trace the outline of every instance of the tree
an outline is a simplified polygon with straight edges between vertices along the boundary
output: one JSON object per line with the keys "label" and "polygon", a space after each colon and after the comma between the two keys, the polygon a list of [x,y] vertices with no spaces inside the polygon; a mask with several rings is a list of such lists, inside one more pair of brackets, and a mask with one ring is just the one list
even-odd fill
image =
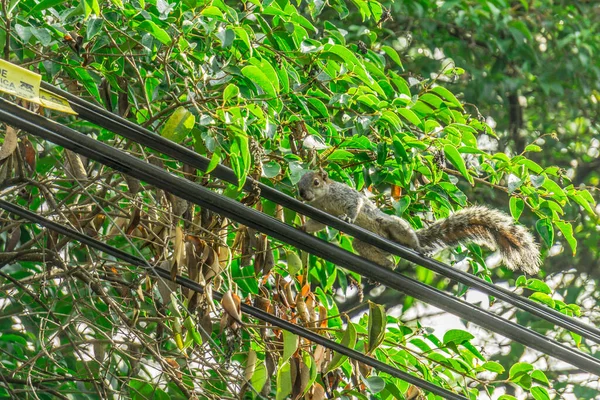
{"label": "tree", "polygon": [[[241,181],[248,175],[290,195],[304,170],[323,165],[334,178],[361,189],[370,188],[380,206],[419,227],[463,207],[477,196],[506,209],[538,232],[547,254],[558,231],[574,252],[576,244],[570,211],[595,222],[594,200],[587,190],[574,186],[560,169],[533,157],[543,149],[533,138],[515,140],[515,152],[486,151],[481,142],[498,135],[475,106],[461,102],[445,85],[466,75],[458,61],[466,49],[447,49],[456,62],[450,66],[400,53],[395,33],[406,17],[438,6],[433,3],[396,4],[392,10],[373,0],[310,2],[305,9],[286,0],[227,4],[221,1],[132,2],[87,0],[78,4],[29,0],[3,6],[4,58],[40,73],[44,81],[58,84],[203,155],[231,167]],[[1,336],[3,396],[52,396],[160,398],[233,398],[245,392],[245,397],[303,395],[321,398],[325,390],[339,396],[402,398],[418,390],[404,382],[367,369],[285,332],[247,318],[243,329],[207,296],[198,296],[149,276],[142,271],[31,224],[3,216],[3,296]],[[4,197],[175,272],[230,293],[230,302],[250,301],[290,321],[297,321],[436,384],[475,399],[504,392],[506,382],[542,399],[554,392],[541,368],[515,358],[485,357],[477,346],[495,338],[475,336],[463,329],[453,329],[440,336],[403,316],[416,305],[412,299],[393,293],[390,302],[403,305],[400,318],[385,311],[376,298],[362,304],[369,312],[351,319],[339,310],[336,296],[361,287],[363,278],[154,188],[29,135],[19,134],[20,147],[10,150],[2,167]],[[299,226],[303,218],[236,186],[222,182],[75,117],[39,110],[52,118],[282,220]],[[483,249],[471,245],[445,256],[445,260],[463,260],[473,273],[488,280],[499,279],[534,292],[531,297],[568,315],[579,315],[577,296],[560,299],[543,280],[521,278],[502,268],[488,270]],[[403,265],[403,272],[462,296],[467,289],[438,278],[424,268]],[[330,230],[319,235],[351,251],[351,239]],[[589,343],[558,329],[555,337],[588,349]],[[513,37],[526,29],[509,21]],[[459,36],[471,26],[454,21]],[[463,6],[477,16],[482,6]],[[531,326],[547,334],[552,326]],[[513,64],[521,61],[513,54],[505,55]]]}

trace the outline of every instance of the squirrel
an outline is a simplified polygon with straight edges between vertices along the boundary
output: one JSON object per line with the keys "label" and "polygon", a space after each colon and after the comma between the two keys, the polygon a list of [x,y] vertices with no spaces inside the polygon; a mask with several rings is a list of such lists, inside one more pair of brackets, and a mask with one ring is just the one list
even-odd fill
{"label": "squirrel", "polygon": [[[411,248],[425,255],[431,255],[441,250],[461,244],[474,243],[499,251],[506,266],[512,270],[520,269],[530,275],[538,274],[541,263],[539,247],[528,230],[522,226],[516,224],[511,217],[502,212],[482,206],[476,206],[463,209],[425,228],[414,230],[408,222],[394,215],[386,214],[363,194],[345,184],[331,180],[324,170],[306,172],[298,183],[299,196],[310,205],[393,241]],[[391,269],[395,267],[389,253],[355,239],[352,246],[360,255],[385,267]],[[310,234],[323,229],[327,226],[314,220],[308,220],[302,228]]]}

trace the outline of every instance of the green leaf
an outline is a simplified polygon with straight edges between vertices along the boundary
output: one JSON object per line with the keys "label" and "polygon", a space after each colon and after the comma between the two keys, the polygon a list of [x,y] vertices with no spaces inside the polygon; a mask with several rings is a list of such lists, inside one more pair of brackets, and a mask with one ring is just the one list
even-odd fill
{"label": "green leaf", "polygon": [[544,384],[549,387],[551,386],[549,381],[544,372],[540,370],[534,370],[531,375],[532,379]]}
{"label": "green leaf", "polygon": [[568,222],[558,220],[554,222],[561,232],[571,248],[573,256],[576,255],[577,246],[577,242],[574,236],[573,226]]}
{"label": "green leaf", "polygon": [[540,175],[530,174],[530,180],[532,184],[535,188],[538,188],[542,186],[546,180],[546,178],[544,175]]}
{"label": "green leaf", "polygon": [[549,219],[541,219],[536,222],[536,229],[542,238],[547,247],[550,248],[554,243],[554,232],[553,227]]}
{"label": "green leaf", "polygon": [[384,389],[386,384],[384,380],[378,376],[374,375],[367,378],[365,378],[361,376],[361,378],[367,388],[372,394],[376,394],[380,392]]}
{"label": "green leaf", "polygon": [[543,304],[545,304],[551,308],[555,308],[555,301],[548,295],[544,293],[540,292],[537,292],[528,297],[531,299],[537,301]]}
{"label": "green leaf", "polygon": [[[591,201],[590,201],[584,196],[583,196],[581,192],[575,192],[571,194],[569,194],[570,199],[571,198],[578,204],[586,210],[589,215],[594,217],[596,219],[596,215],[594,210],[591,206],[591,204],[595,204],[595,200],[594,202],[593,197]],[[587,193],[589,194],[587,191],[582,191]]]}
{"label": "green leaf", "polygon": [[548,294],[551,294],[552,292],[549,286],[544,282],[538,279],[532,278],[531,278],[527,280],[527,282],[526,287],[533,291],[540,292]]}
{"label": "green leaf", "polygon": [[542,151],[541,147],[537,145],[532,144],[527,146],[526,147],[524,151],[525,152],[540,152]]}
{"label": "green leaf", "polygon": [[152,21],[150,20],[145,20],[137,26],[137,29],[145,31],[151,34],[155,38],[162,43],[166,45],[169,45],[173,42],[170,36],[165,30],[161,28]]}
{"label": "green leaf", "polygon": [[274,161],[270,161],[268,162],[263,164],[263,175],[269,179],[273,178],[277,176],[281,173],[281,168],[280,164]]}
{"label": "green leaf", "polygon": [[162,136],[174,142],[179,143],[183,141],[191,131],[195,124],[195,116],[185,108],[180,106],[173,113],[166,122],[161,131],[161,136]]}
{"label": "green leaf", "polygon": [[88,41],[95,37],[102,29],[102,28],[104,24],[104,20],[101,18],[90,18],[87,23],[86,36],[86,40]]}
{"label": "green leaf", "polygon": [[350,160],[355,158],[354,154],[346,150],[340,149],[338,149],[331,153],[327,158],[328,160],[333,161],[343,161]]}
{"label": "green leaf", "polygon": [[242,68],[242,74],[249,79],[254,83],[260,87],[267,95],[274,98],[277,94],[275,88],[273,84],[261,69],[255,66],[252,65]]}
{"label": "green leaf", "polygon": [[286,249],[285,251],[286,255],[287,269],[289,275],[291,276],[295,276],[302,268],[302,262],[300,258],[296,253],[295,251],[291,251]]}
{"label": "green leaf", "polygon": [[540,386],[536,386],[532,388],[531,388],[530,392],[532,396],[533,396],[535,400],[550,400],[550,397],[548,391],[544,388]]}
{"label": "green leaf", "polygon": [[223,101],[224,103],[233,98],[238,96],[240,92],[239,87],[234,84],[230,84],[224,89],[223,94]]}
{"label": "green leaf", "polygon": [[429,352],[432,350],[430,346],[424,341],[421,339],[417,337],[414,338],[410,340],[411,345],[412,344],[421,350],[425,353]]}
{"label": "green leaf", "polygon": [[533,161],[525,158],[521,159],[520,159],[517,163],[525,166],[531,171],[535,174],[542,174],[544,170],[543,169],[540,165]]}
{"label": "green leaf", "polygon": [[277,372],[276,395],[276,400],[282,400],[286,399],[288,395],[292,392],[292,388],[291,371],[290,361],[289,360],[282,363],[279,367]]}
{"label": "green leaf", "polygon": [[286,361],[297,351],[299,344],[299,337],[291,332],[284,330],[283,333],[283,348],[282,361]]}
{"label": "green leaf", "polygon": [[250,37],[248,33],[244,28],[240,27],[235,27],[233,29],[235,33],[236,39],[240,41],[244,44],[245,48],[248,52],[251,57],[253,53],[253,48],[250,42]]}
{"label": "green leaf", "polygon": [[83,83],[83,84],[86,89],[97,101],[101,102],[100,94],[98,88],[96,81],[92,77],[87,70],[81,67],[74,67],[73,70],[77,77],[79,82]]}
{"label": "green leaf", "polygon": [[400,131],[402,128],[402,123],[399,117],[394,113],[388,110],[382,112],[381,119],[388,122],[396,131]]}
{"label": "green leaf", "polygon": [[261,391],[267,380],[267,369],[263,361],[257,359],[253,374],[250,380],[250,382],[253,388],[258,391]]}
{"label": "green leaf", "polygon": [[481,354],[479,350],[469,342],[468,341],[464,341],[463,343],[462,341],[462,346],[463,346],[479,359],[479,360],[484,361],[485,361],[485,357]]}
{"label": "green leaf", "polygon": [[249,60],[250,64],[260,69],[267,78],[274,88],[277,93],[280,91],[280,87],[279,78],[277,73],[273,66],[268,62],[262,59],[254,58],[254,57]]}
{"label": "green leaf", "polygon": [[387,322],[385,308],[381,305],[369,301],[368,339],[366,353],[368,354],[372,353],[383,341],[385,337]]}
{"label": "green leaf", "polygon": [[398,138],[394,138],[393,143],[393,149],[397,160],[403,162],[408,162],[409,158],[407,153],[402,143]]}
{"label": "green leaf", "polygon": [[523,212],[525,203],[524,202],[521,198],[514,196],[512,196],[509,201],[509,206],[511,214],[515,220],[518,220]]}
{"label": "green leaf", "polygon": [[215,35],[219,40],[221,43],[221,47],[225,48],[229,47],[234,41],[236,37],[235,31],[231,29],[225,29],[219,31],[215,33]]}
{"label": "green leaf", "polygon": [[522,20],[514,19],[508,23],[509,29],[512,33],[516,36],[515,39],[520,36],[521,36],[529,42],[534,41],[533,37],[526,24]]}
{"label": "green leaf", "polygon": [[485,362],[482,366],[482,368],[488,371],[493,372],[500,374],[502,374],[505,370],[504,368],[500,363],[492,361],[487,361],[489,362]]}
{"label": "green leaf", "polygon": [[224,17],[222,11],[218,8],[214,6],[208,6],[200,12],[201,15],[215,18],[224,19]]}
{"label": "green leaf", "polygon": [[[353,323],[348,321],[347,327],[342,338],[341,343],[344,346],[353,349],[356,343],[357,337],[357,333]],[[337,368],[345,362],[348,357],[337,352],[335,352],[329,364],[325,369],[326,373]]]}
{"label": "green leaf", "polygon": [[472,334],[466,331],[457,329],[451,329],[445,333],[443,338],[443,342],[446,346],[449,343],[461,344],[465,341],[468,341],[474,338]]}
{"label": "green leaf", "polygon": [[201,346],[203,343],[203,341],[200,334],[199,334],[197,330],[194,322],[190,316],[188,316],[184,321],[184,326],[186,327],[187,331],[187,335],[191,336],[193,341],[197,346]]}
{"label": "green leaf", "polygon": [[217,148],[213,153],[210,161],[206,171],[205,171],[207,174],[213,171],[219,164],[221,160],[221,149],[222,148],[218,147]]}
{"label": "green leaf", "polygon": [[153,385],[152,385],[145,381],[136,380],[132,379],[133,380],[129,380],[129,387],[131,388],[132,398],[134,400],[140,400],[144,399],[144,400],[153,398],[154,389]]}
{"label": "green leaf", "polygon": [[345,62],[349,70],[352,70],[355,65],[360,64],[358,59],[353,52],[349,50],[345,47],[337,44],[333,44],[335,45],[326,46],[323,55],[328,55],[329,52],[336,56],[338,60]]}
{"label": "green leaf", "polygon": [[454,94],[444,87],[440,86],[437,86],[430,90],[435,93],[445,100],[449,102],[455,106],[461,109],[462,109],[462,105],[458,99],[456,98]]}
{"label": "green leaf", "polygon": [[354,53],[345,47],[337,44],[329,45],[324,46],[324,50],[319,57],[328,58],[333,58],[340,61],[343,61],[348,69],[354,73],[367,85],[384,97],[385,93],[379,86],[368,74],[363,64],[354,54]]}
{"label": "green leaf", "polygon": [[473,178],[468,172],[465,163],[460,154],[456,148],[450,144],[446,144],[444,147],[444,153],[446,157],[471,184],[474,184]]}
{"label": "green leaf", "polygon": [[400,58],[396,50],[389,46],[385,45],[384,45],[380,48],[402,69],[404,69]]}
{"label": "green leaf", "polygon": [[556,183],[550,179],[546,179],[543,185],[543,187],[547,189],[548,191],[554,193],[555,197],[562,198],[566,198],[566,195],[562,188]]}
{"label": "green leaf", "polygon": [[64,1],[58,0],[42,0],[42,1],[38,3],[27,12],[23,14],[25,15],[23,16],[35,15],[41,11],[51,8],[64,3]]}
{"label": "green leaf", "polygon": [[307,100],[308,102],[318,113],[317,117],[325,118],[329,118],[329,114],[325,105],[322,101],[316,98],[309,97]]}
{"label": "green leaf", "polygon": [[251,158],[248,139],[247,135],[243,132],[237,132],[233,137],[233,141],[230,148],[230,158],[232,162],[232,166],[239,180],[238,189],[240,189],[244,186],[247,174],[249,172],[251,165]]}
{"label": "green leaf", "polygon": [[397,110],[398,114],[399,114],[411,123],[416,126],[421,128],[422,129],[424,128],[423,124],[420,118],[412,111],[408,109],[404,108],[401,108]]}
{"label": "green leaf", "polygon": [[527,373],[534,370],[534,368],[531,364],[527,363],[519,362],[521,363],[517,363],[512,366],[509,372],[509,380],[513,381],[517,378],[518,378]]}

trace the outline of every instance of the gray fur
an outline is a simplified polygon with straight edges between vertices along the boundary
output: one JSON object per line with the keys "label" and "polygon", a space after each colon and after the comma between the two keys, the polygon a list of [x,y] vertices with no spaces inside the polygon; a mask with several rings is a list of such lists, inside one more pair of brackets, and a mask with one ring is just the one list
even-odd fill
{"label": "gray fur", "polygon": [[[528,274],[534,275],[538,273],[541,262],[539,247],[528,230],[520,225],[516,225],[511,217],[499,211],[480,206],[463,209],[445,219],[437,221],[428,227],[415,231],[408,222],[396,216],[384,213],[364,195],[347,185],[329,179],[325,172],[312,171],[305,174],[298,183],[299,195],[311,205],[391,240],[427,254],[432,254],[449,247],[454,247],[459,244],[474,243],[499,251],[506,266],[513,270],[520,269]],[[395,268],[389,254],[359,240],[354,239],[354,248],[362,256],[389,268]],[[324,229],[325,225],[309,219],[304,228],[309,233]]]}

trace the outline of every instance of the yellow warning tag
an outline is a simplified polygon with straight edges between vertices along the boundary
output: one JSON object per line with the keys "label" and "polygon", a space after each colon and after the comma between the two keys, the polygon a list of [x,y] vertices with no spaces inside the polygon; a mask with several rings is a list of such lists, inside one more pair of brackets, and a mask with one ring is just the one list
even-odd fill
{"label": "yellow warning tag", "polygon": [[33,72],[0,59],[0,90],[32,102],[40,103],[39,94],[41,76]]}
{"label": "yellow warning tag", "polygon": [[7,93],[48,108],[72,114],[77,114],[70,106],[67,100],[59,96],[40,89],[41,76],[29,70],[0,59],[0,90]]}
{"label": "yellow warning tag", "polygon": [[44,107],[71,114],[76,115],[78,114],[71,107],[67,99],[55,94],[40,88],[39,96],[41,101],[41,103]]}

